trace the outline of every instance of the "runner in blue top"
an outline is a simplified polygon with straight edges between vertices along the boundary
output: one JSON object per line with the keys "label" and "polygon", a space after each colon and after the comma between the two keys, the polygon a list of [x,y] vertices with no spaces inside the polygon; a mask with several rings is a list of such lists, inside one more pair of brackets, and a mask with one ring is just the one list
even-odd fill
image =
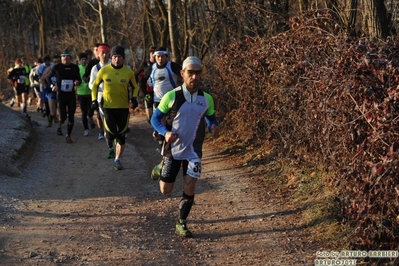
{"label": "runner in blue top", "polygon": [[38,67],[36,70],[36,74],[39,78],[40,84],[40,94],[41,100],[44,105],[41,110],[43,117],[47,117],[49,121],[48,126],[52,126],[52,121],[50,124],[50,115],[52,115],[50,111],[50,107],[49,104],[48,99],[46,96],[46,86],[47,88],[45,73],[50,70],[48,69],[53,66],[50,55],[45,55],[43,59],[44,62],[40,65]]}
{"label": "runner in blue top", "polygon": [[50,62],[50,56],[45,56],[46,59],[44,64],[39,67],[38,72],[40,72],[42,87],[43,85],[43,94],[45,99],[46,107],[46,114],[48,119],[48,123],[47,127],[52,127],[54,121],[56,125],[59,121],[57,112],[58,108],[57,97],[57,92],[53,91],[50,86],[56,83],[56,77],[54,73],[51,78],[52,82],[51,84],[47,82],[47,78],[51,71],[53,67],[61,62],[61,55],[57,54],[53,56],[53,62]]}
{"label": "runner in blue top", "polygon": [[[173,90],[166,93],[152,116],[151,122],[153,126],[165,139],[162,150],[163,160],[159,183],[161,193],[168,194],[172,192],[176,178],[182,165],[183,169],[184,188],[182,197],[179,204],[180,214],[175,233],[179,236],[188,237],[192,237],[192,233],[187,229],[186,220],[194,201],[195,187],[197,181],[201,173],[201,168],[202,146],[206,131],[206,123],[214,138],[219,136],[219,129],[214,110],[214,104],[212,96],[200,89],[200,79],[202,71],[202,63],[197,57],[191,56],[184,60],[182,69],[180,73],[184,81],[183,85],[178,87]],[[166,126],[162,121],[166,116]]]}

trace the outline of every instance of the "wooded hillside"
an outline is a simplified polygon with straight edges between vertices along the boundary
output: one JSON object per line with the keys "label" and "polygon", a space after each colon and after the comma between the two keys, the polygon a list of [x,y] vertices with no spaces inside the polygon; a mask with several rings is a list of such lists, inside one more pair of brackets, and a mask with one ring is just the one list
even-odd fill
{"label": "wooded hillside", "polygon": [[[132,51],[128,62],[135,68],[144,58],[150,45],[168,46],[172,61],[181,62],[187,55],[196,55],[203,59],[205,65],[204,84],[215,98],[221,123],[228,136],[223,140],[230,142],[236,152],[251,154],[247,163],[264,165],[272,158],[289,158],[298,168],[313,169],[329,177],[322,180],[322,188],[336,192],[334,200],[339,209],[335,213],[338,222],[353,229],[347,240],[347,248],[398,250],[399,206],[397,201],[399,182],[398,169],[399,135],[398,118],[399,50],[397,1],[372,0],[363,5],[357,0],[336,1],[332,0],[315,1],[311,0],[247,1],[222,0],[214,1],[187,1],[57,0],[31,0],[21,1],[5,0],[0,7],[0,40],[3,48],[0,52],[0,68],[3,73],[12,65],[16,57],[26,55],[30,61],[45,54],[54,54],[68,48],[75,56],[97,42],[108,42],[111,46],[120,44]],[[8,87],[3,75],[0,85],[3,91]]]}

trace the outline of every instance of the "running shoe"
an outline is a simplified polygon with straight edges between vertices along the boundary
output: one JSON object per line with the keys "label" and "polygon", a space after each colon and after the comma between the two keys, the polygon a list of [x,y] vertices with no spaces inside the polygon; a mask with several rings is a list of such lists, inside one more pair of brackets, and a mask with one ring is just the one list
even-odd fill
{"label": "running shoe", "polygon": [[120,160],[118,159],[114,161],[114,170],[118,171],[119,170],[123,170],[123,166],[121,164]]}
{"label": "running shoe", "polygon": [[47,127],[52,127],[52,124],[53,118],[50,114],[48,117],[48,122]]}
{"label": "running shoe", "polygon": [[115,157],[115,151],[112,147],[110,150],[109,148],[109,151],[107,155],[107,159],[111,159]]}
{"label": "running shoe", "polygon": [[89,136],[89,130],[87,129],[85,130],[84,131],[83,137],[84,135],[85,137]]}
{"label": "running shoe", "polygon": [[160,163],[155,166],[152,170],[151,174],[151,178],[154,180],[158,180],[159,179],[161,175],[162,165],[163,162],[161,161]]}
{"label": "running shoe", "polygon": [[62,137],[63,134],[61,128],[58,128],[57,131],[57,135],[61,135]]}
{"label": "running shoe", "polygon": [[191,231],[189,231],[186,224],[186,220],[183,219],[179,219],[178,224],[177,222],[176,227],[175,234],[182,237],[187,237],[191,238],[192,236],[192,235]]}
{"label": "running shoe", "polygon": [[10,105],[12,108],[15,103],[15,98],[12,98],[10,102]]}
{"label": "running shoe", "polygon": [[95,128],[95,124],[93,118],[91,117],[89,117],[88,120],[90,126],[93,130]]}
{"label": "running shoe", "polygon": [[66,135],[66,142],[69,143],[73,143],[73,142],[70,135]]}
{"label": "running shoe", "polygon": [[104,134],[103,133],[99,133],[98,136],[98,140],[100,140],[104,139]]}
{"label": "running shoe", "polygon": [[23,116],[29,120],[30,120],[30,118],[29,113],[28,115],[26,112],[21,114],[23,115]]}

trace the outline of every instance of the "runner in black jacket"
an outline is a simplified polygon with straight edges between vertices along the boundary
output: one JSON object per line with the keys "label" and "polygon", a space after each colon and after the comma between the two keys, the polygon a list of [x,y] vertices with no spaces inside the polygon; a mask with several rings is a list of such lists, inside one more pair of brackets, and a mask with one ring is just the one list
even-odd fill
{"label": "runner in black jacket", "polygon": [[[65,50],[61,55],[61,64],[57,64],[51,69],[50,73],[47,78],[47,82],[52,85],[50,85],[52,91],[58,92],[58,99],[59,103],[60,115],[59,127],[57,131],[57,135],[63,135],[61,127],[68,117],[68,123],[66,139],[66,143],[72,143],[71,135],[74,124],[74,116],[76,109],[76,93],[74,87],[79,85],[82,82],[80,74],[78,65],[74,64],[70,62],[71,58],[70,57],[69,51]],[[51,77],[55,74],[56,76],[56,84],[52,83]]]}

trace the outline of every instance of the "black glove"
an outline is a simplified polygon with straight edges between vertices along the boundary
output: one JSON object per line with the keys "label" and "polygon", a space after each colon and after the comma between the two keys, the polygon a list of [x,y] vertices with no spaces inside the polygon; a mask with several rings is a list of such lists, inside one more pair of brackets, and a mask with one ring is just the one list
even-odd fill
{"label": "black glove", "polygon": [[138,102],[136,98],[134,97],[132,97],[130,101],[132,104],[132,109],[136,109],[138,106]]}
{"label": "black glove", "polygon": [[99,110],[99,105],[97,100],[93,101],[92,101],[91,105],[91,109],[94,110]]}

